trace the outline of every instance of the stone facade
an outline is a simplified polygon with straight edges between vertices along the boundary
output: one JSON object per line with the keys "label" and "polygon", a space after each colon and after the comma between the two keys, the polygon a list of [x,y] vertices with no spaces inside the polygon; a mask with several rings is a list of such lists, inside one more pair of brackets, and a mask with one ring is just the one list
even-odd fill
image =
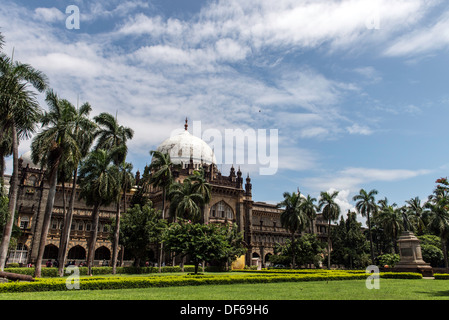
{"label": "stone facade", "polygon": [[[248,249],[245,259],[246,265],[254,265],[265,266],[270,255],[274,254],[274,247],[276,243],[284,243],[290,236],[289,232],[281,226],[280,217],[282,210],[271,204],[263,202],[253,201],[252,184],[248,174],[244,179],[242,172],[231,167],[229,175],[225,176],[218,170],[216,164],[202,164],[206,174],[206,178],[212,188],[211,202],[205,207],[203,221],[214,223],[236,223],[244,235],[244,240]],[[48,183],[45,178],[45,172],[30,164],[29,160],[21,158],[19,162],[21,167],[19,174],[19,193],[17,206],[19,215],[17,223],[23,232],[18,242],[16,250],[12,250],[9,255],[8,263],[36,263],[37,251],[48,192]],[[75,189],[76,194],[72,225],[66,260],[80,262],[86,260],[91,230],[91,220],[92,208],[85,205],[84,201],[79,200],[79,189],[77,185]],[[63,185],[58,185],[44,257],[43,264],[48,260],[55,260],[60,246],[60,236],[62,232],[64,215],[64,192],[66,206],[70,198],[72,187],[70,183],[66,183],[63,191]],[[96,245],[95,260],[96,266],[105,262],[110,263],[112,256],[112,243],[109,239],[108,225],[111,218],[115,216],[115,203],[110,206],[101,208],[98,237]],[[319,215],[307,232],[315,233],[325,241],[328,227],[326,222]],[[191,162],[174,173],[177,181],[181,181],[193,173],[200,166]],[[150,188],[150,197],[156,209],[162,209],[162,194],[161,190]],[[126,197],[126,204],[130,201],[132,194],[128,193]],[[166,263],[172,262],[167,259]],[[119,257],[123,257],[119,252]]]}

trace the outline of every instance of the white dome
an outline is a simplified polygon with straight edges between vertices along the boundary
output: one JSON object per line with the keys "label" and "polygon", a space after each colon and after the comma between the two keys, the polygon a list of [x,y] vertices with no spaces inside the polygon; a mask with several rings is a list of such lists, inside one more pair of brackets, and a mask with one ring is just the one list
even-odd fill
{"label": "white dome", "polygon": [[205,141],[191,134],[186,129],[185,131],[177,135],[172,136],[160,144],[156,151],[163,153],[169,153],[171,160],[174,164],[179,164],[186,165],[190,163],[190,159],[192,158],[194,164],[216,164],[216,159],[213,151]]}

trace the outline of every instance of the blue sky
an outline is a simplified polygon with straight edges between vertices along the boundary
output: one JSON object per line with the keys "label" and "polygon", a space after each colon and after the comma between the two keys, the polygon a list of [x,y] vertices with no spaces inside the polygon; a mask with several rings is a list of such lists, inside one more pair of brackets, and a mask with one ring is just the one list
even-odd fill
{"label": "blue sky", "polygon": [[[165,0],[91,1],[77,0],[17,1],[3,0],[0,10],[0,27],[6,41],[4,51],[9,55],[15,49],[15,59],[31,64],[48,75],[51,87],[61,96],[76,103],[77,97],[92,104],[94,115],[104,111],[118,114],[118,121],[133,128],[136,133],[129,146],[129,161],[140,171],[150,160],[149,151],[156,148],[175,129],[182,128],[185,117],[201,122],[202,129],[277,129],[279,134],[279,167],[276,175],[260,176],[256,165],[241,164],[242,172],[252,175],[254,200],[276,203],[281,200],[283,192],[299,190],[318,198],[320,191],[340,190],[339,202],[344,212],[353,207],[352,196],[362,188],[379,190],[379,197],[401,205],[415,195],[424,200],[432,191],[437,178],[448,175],[447,120],[449,116],[449,6],[447,1],[423,0],[271,1],[241,0],[203,1]],[[66,29],[66,7],[76,5],[80,12],[80,29]],[[23,153],[29,149],[30,141],[23,141],[18,152]],[[222,165],[223,174],[227,174],[230,166]],[[39,98],[45,108],[43,94]]]}

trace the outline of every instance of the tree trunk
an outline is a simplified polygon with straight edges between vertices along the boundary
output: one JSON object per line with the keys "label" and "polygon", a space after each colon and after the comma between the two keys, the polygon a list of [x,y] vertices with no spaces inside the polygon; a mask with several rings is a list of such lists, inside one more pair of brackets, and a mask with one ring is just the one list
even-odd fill
{"label": "tree trunk", "polygon": [[73,210],[76,192],[77,174],[78,169],[76,168],[74,171],[72,182],[72,191],[69,203],[69,206],[66,217],[64,220],[64,224],[63,231],[61,237],[60,246],[58,254],[58,263],[59,261],[58,273],[60,277],[64,276],[64,268],[66,259],[66,255],[69,241],[70,241],[70,235],[71,227],[73,216]]}
{"label": "tree trunk", "polygon": [[34,279],[32,276],[21,274],[6,272],[1,271],[0,274],[0,278],[5,278],[9,280],[16,281],[34,281]]}
{"label": "tree trunk", "polygon": [[330,231],[331,222],[329,218],[328,225],[328,269],[330,269],[330,265],[331,265],[330,261],[331,249],[331,244],[330,235],[331,229]]}
{"label": "tree trunk", "polygon": [[53,207],[56,191],[57,180],[59,161],[55,161],[50,173],[49,180],[50,184],[48,196],[45,210],[43,223],[41,233],[40,241],[38,251],[38,256],[36,261],[35,272],[35,277],[40,279],[41,275],[41,265],[46,243],[49,229],[50,226]]}
{"label": "tree trunk", "polygon": [[116,268],[118,253],[119,241],[120,221],[120,194],[118,197],[116,212],[116,223],[114,233],[113,247],[112,264],[112,274],[116,274]]}
{"label": "tree trunk", "polygon": [[92,275],[92,268],[94,260],[95,252],[95,248],[97,237],[98,231],[99,211],[100,204],[96,204],[93,209],[92,218],[92,233],[89,246],[88,259],[87,263],[88,271],[89,275]]}
{"label": "tree trunk", "polygon": [[[291,244],[292,254],[292,266],[291,266],[293,270],[295,267],[295,236],[293,231],[292,233],[292,240]],[[263,257],[262,258],[263,260]]]}
{"label": "tree trunk", "polygon": [[444,257],[445,268],[448,269],[449,264],[448,263],[448,258],[447,249],[446,242],[447,244],[447,239],[442,237],[441,239],[442,245],[442,249]]}
{"label": "tree trunk", "polygon": [[13,158],[13,169],[10,186],[9,197],[9,216],[6,224],[4,229],[3,238],[0,247],[0,271],[3,271],[5,266],[12,230],[14,222],[16,207],[18,191],[18,151],[18,138],[16,129],[14,123],[12,127],[12,132]]}
{"label": "tree trunk", "polygon": [[370,245],[370,251],[372,263],[373,265],[375,264],[374,259],[374,254],[373,243],[371,230],[370,215],[368,211],[367,215],[368,229]]}
{"label": "tree trunk", "polygon": [[[162,269],[163,251],[163,242],[161,241],[160,245],[159,262],[159,268],[158,272],[161,273],[162,271],[161,267]],[[163,188],[163,193],[162,206],[163,204],[162,213],[162,219],[165,219],[165,205],[166,191],[164,186]]]}

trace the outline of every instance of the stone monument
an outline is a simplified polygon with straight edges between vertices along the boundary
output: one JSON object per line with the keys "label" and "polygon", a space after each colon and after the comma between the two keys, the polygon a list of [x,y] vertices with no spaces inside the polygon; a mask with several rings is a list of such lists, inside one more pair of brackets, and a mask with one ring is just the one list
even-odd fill
{"label": "stone monument", "polygon": [[416,272],[421,273],[424,277],[429,277],[433,276],[433,270],[429,263],[427,263],[423,260],[419,240],[412,232],[407,230],[409,228],[403,228],[406,229],[402,233],[398,241],[398,243],[400,254],[400,260],[395,266],[392,271],[399,272]]}

